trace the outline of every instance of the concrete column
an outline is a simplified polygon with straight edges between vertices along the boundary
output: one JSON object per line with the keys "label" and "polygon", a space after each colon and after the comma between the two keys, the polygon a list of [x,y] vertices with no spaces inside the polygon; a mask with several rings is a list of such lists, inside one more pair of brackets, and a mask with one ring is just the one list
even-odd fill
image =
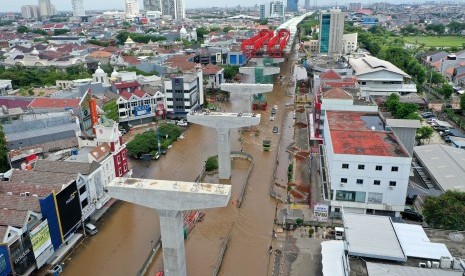
{"label": "concrete column", "polygon": [[183,215],[181,211],[173,210],[163,210],[157,209],[160,219],[161,235],[163,254],[164,272],[166,276],[187,276],[185,257],[184,237],[183,226]]}
{"label": "concrete column", "polygon": [[231,162],[230,151],[231,153],[230,144],[230,128],[217,128],[218,155],[219,173],[219,179],[229,179],[231,175]]}

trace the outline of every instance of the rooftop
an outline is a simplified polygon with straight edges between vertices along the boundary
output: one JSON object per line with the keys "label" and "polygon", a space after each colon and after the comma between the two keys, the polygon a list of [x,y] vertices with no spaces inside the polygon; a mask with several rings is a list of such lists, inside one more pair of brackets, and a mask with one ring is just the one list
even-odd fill
{"label": "rooftop", "polygon": [[461,276],[463,275],[461,271],[454,271],[441,269],[423,268],[413,267],[407,266],[386,264],[378,263],[366,262],[367,267],[368,275],[373,276]]}
{"label": "rooftop", "polygon": [[386,119],[386,124],[391,127],[402,128],[420,128],[421,126],[420,120],[399,119]]}
{"label": "rooftop", "polygon": [[30,196],[9,195],[5,194],[0,194],[0,209],[4,209],[21,210],[25,211],[30,210],[36,212],[41,212],[41,210],[38,197]]}
{"label": "rooftop", "polygon": [[377,113],[350,112],[344,111],[327,111],[326,115],[330,131],[334,153],[340,154],[364,155],[398,157],[409,157],[409,155],[391,131],[385,131],[384,126],[381,119]]}
{"label": "rooftop", "polygon": [[386,216],[382,216],[346,213],[343,216],[346,241],[349,255],[353,256],[366,257],[378,259],[404,262],[407,260],[396,234],[390,217]]}
{"label": "rooftop", "polygon": [[76,179],[77,174],[69,173],[56,172],[38,171],[14,170],[9,182],[14,182],[19,184],[23,183],[27,184],[50,185],[56,184],[63,185],[68,183]]}
{"label": "rooftop", "polygon": [[79,105],[80,99],[65,99],[45,98],[36,98],[30,103],[28,107],[33,108],[68,108],[66,107],[77,108]]}
{"label": "rooftop", "polygon": [[100,165],[96,162],[89,163],[87,162],[78,162],[56,161],[51,161],[47,160],[39,159],[36,163],[34,167],[34,171],[39,172],[44,172],[61,173],[72,174],[74,175],[80,173],[84,175],[88,175],[95,171]]}
{"label": "rooftop", "polygon": [[465,192],[465,182],[463,181],[465,178],[465,150],[449,146],[437,144],[433,144],[429,145],[426,145],[414,147],[414,155],[428,172],[431,178],[433,178],[441,190],[445,191],[450,190],[457,190]]}
{"label": "rooftop", "polygon": [[36,194],[40,198],[45,197],[52,193],[53,191],[57,193],[62,190],[64,184],[36,184],[28,182],[8,181],[0,181],[0,193],[6,193],[10,192],[14,195],[18,195],[18,196],[22,193],[28,192],[32,195]]}
{"label": "rooftop", "polygon": [[371,56],[367,56],[360,58],[350,58],[349,62],[354,71],[356,76],[385,70],[402,75],[405,77],[409,78],[410,76],[400,69],[391,63],[387,61]]}
{"label": "rooftop", "polygon": [[1,209],[0,210],[0,225],[7,226],[14,226],[12,227],[22,228],[25,222],[25,220],[27,216],[28,211],[22,210]]}

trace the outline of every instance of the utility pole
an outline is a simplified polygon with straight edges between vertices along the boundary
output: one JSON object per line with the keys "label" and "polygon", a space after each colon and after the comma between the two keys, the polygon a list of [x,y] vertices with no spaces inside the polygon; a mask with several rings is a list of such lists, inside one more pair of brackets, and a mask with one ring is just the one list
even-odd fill
{"label": "utility pole", "polygon": [[429,90],[426,94],[425,92],[426,98],[427,109],[429,112],[429,102],[428,93],[431,93],[432,85],[432,80],[433,68],[430,68],[430,77],[429,86]]}

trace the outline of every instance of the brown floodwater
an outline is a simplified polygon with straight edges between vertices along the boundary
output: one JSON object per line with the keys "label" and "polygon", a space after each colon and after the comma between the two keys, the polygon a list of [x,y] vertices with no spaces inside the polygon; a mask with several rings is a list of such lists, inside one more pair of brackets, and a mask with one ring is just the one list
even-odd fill
{"label": "brown floodwater", "polygon": [[[203,210],[206,214],[205,219],[196,225],[186,241],[186,250],[187,270],[189,275],[211,275],[219,254],[222,241],[230,234],[230,241],[220,270],[219,275],[268,275],[269,249],[275,214],[276,202],[269,195],[270,185],[276,160],[279,135],[271,133],[273,126],[280,126],[284,116],[285,104],[292,99],[286,96],[284,90],[285,86],[275,85],[273,92],[267,94],[268,110],[255,112],[262,114],[260,125],[250,131],[231,130],[231,149],[236,151],[242,149],[254,157],[254,165],[243,201],[242,207],[238,208],[231,203],[227,207],[214,209]],[[120,202],[105,215],[99,223],[99,233],[83,242],[65,263],[64,275],[136,275],[149,253],[152,241],[158,240],[160,236],[158,216],[154,210],[128,203]],[[134,178],[149,178],[192,181],[197,177],[206,159],[210,156],[217,154],[216,130],[198,125],[190,125],[185,133],[185,139],[176,142],[166,155],[156,161],[147,162],[131,160]],[[236,199],[246,178],[249,162],[245,160],[234,160],[232,177],[228,184],[233,186],[231,200]],[[239,96],[231,95],[230,104],[222,103],[222,109],[228,111],[241,110],[242,103]],[[152,275],[163,269],[162,255],[158,254],[150,266],[146,275]],[[262,149],[262,140],[272,140],[272,150],[265,153]],[[278,104],[278,111],[275,121],[269,121],[271,107]],[[212,182],[218,182],[217,176],[209,176],[205,179]],[[289,72],[286,67],[284,75]]]}

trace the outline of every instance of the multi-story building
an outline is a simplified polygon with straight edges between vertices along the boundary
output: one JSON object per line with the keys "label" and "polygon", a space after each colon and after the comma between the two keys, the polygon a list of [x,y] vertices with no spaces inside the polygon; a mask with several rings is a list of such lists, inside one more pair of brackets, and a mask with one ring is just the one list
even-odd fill
{"label": "multi-story building", "polygon": [[72,6],[73,16],[85,16],[85,12],[83,0],[72,0]]}
{"label": "multi-story building", "polygon": [[43,17],[49,17],[53,15],[53,8],[51,4],[50,0],[39,0],[39,4],[40,16]]}
{"label": "multi-story building", "polygon": [[162,0],[144,0],[143,2],[145,11],[162,11]]}
{"label": "multi-story building", "polygon": [[297,12],[298,10],[298,0],[287,0],[287,5],[286,10],[289,12]]}
{"label": "multi-story building", "polygon": [[351,33],[349,34],[343,34],[343,40],[342,38],[343,48],[343,54],[348,54],[352,53],[356,51],[358,47],[358,33]]}
{"label": "multi-story building", "polygon": [[311,0],[305,0],[304,10],[305,8],[307,11],[311,9]]}
{"label": "multi-story building", "polygon": [[167,16],[171,16],[172,19],[177,20],[181,20],[185,18],[185,9],[183,0],[162,0],[161,5],[162,3],[162,15]]}
{"label": "multi-story building", "polygon": [[132,18],[137,17],[140,13],[138,0],[125,0],[125,14],[126,18]]}
{"label": "multi-story building", "polygon": [[411,77],[400,69],[388,61],[382,60],[372,56],[365,56],[360,58],[350,58],[349,63],[352,68],[360,86],[361,96],[367,98],[371,96],[387,96],[393,93],[397,93],[401,95],[405,95],[411,93],[417,93],[416,84],[409,84]]}
{"label": "multi-story building", "polygon": [[166,104],[168,116],[175,117],[184,117],[191,111],[198,110],[204,101],[203,88],[203,83],[202,70],[200,70],[196,73],[186,74],[171,77],[168,79],[164,80],[165,93],[166,97]]}
{"label": "multi-story building", "polygon": [[319,54],[336,55],[340,55],[343,49],[342,45],[344,26],[344,13],[342,13],[340,9],[335,9],[328,11],[322,11],[320,14],[320,23],[319,46]]}
{"label": "multi-story building", "polygon": [[166,109],[165,98],[162,92],[158,91],[153,95],[147,93],[140,89],[136,89],[130,92],[126,91],[122,91],[118,93],[120,97],[117,99],[119,122],[125,124],[134,122],[137,123],[144,123],[153,122],[153,118],[157,116],[164,116],[166,113]]}
{"label": "multi-story building", "polygon": [[362,4],[360,3],[349,3],[348,10],[352,12],[356,12],[362,9]]}
{"label": "multi-story building", "polygon": [[25,5],[21,7],[21,13],[23,18],[30,19],[37,18],[41,15],[40,14],[39,6],[35,5]]}
{"label": "multi-story building", "polygon": [[283,18],[284,16],[284,3],[281,1],[273,1],[268,3],[260,5],[260,19],[271,18]]}
{"label": "multi-story building", "polygon": [[326,111],[323,136],[325,145],[321,147],[321,158],[322,162],[321,173],[324,194],[330,203],[332,213],[339,214],[343,211],[347,213],[360,213],[389,215],[398,217],[404,209],[412,158],[393,132],[386,129],[378,113],[346,111]]}

